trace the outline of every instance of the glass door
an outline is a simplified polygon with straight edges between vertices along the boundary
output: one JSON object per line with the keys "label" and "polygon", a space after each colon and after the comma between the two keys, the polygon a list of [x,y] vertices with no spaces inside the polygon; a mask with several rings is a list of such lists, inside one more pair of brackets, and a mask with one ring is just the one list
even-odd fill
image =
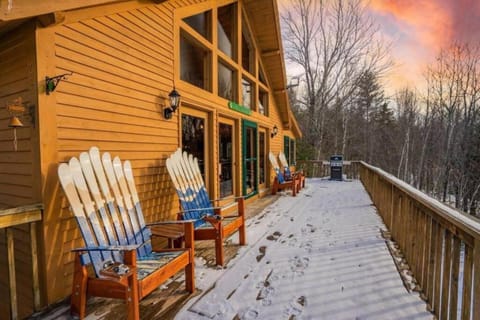
{"label": "glass door", "polygon": [[258,180],[257,175],[258,161],[257,138],[257,124],[253,122],[246,120],[242,120],[242,137],[243,159],[243,195],[248,196],[252,196],[258,193]]}
{"label": "glass door", "polygon": [[223,198],[228,196],[233,195],[234,185],[234,173],[233,169],[234,157],[234,149],[233,145],[234,127],[233,122],[226,119],[220,120],[218,129],[219,135],[219,144],[218,148],[219,158],[219,181],[220,197]]}
{"label": "glass door", "polygon": [[182,143],[182,150],[192,155],[197,158],[201,173],[206,187],[209,188],[208,161],[208,153],[206,141],[206,127],[207,123],[206,113],[199,112],[193,109],[192,112],[186,112],[182,113],[181,120],[182,135],[181,139]]}

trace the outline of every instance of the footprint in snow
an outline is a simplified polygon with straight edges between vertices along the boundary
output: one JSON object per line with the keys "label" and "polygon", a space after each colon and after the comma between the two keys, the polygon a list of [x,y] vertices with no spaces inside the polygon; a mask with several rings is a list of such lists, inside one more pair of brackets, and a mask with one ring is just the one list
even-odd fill
{"label": "footprint in snow", "polygon": [[298,319],[296,318],[300,316],[304,309],[304,308],[307,304],[307,300],[305,296],[300,296],[289,303],[289,305],[285,308],[284,313],[288,318],[290,320]]}
{"label": "footprint in snow", "polygon": [[261,246],[259,249],[259,253],[260,253],[256,258],[257,262],[260,262],[263,258],[265,256],[267,247],[265,246]]}
{"label": "footprint in snow", "polygon": [[275,231],[274,233],[268,236],[267,235],[267,240],[273,241],[277,241],[280,236],[282,235],[279,231]]}
{"label": "footprint in snow", "polygon": [[257,319],[259,315],[259,313],[256,309],[252,308],[248,308],[242,312],[241,312],[233,319],[246,320],[250,320]]}
{"label": "footprint in snow", "polygon": [[295,273],[293,274],[301,276],[304,274],[304,270],[308,268],[309,262],[310,259],[307,257],[301,257],[295,256],[294,258],[290,259],[290,269]]}

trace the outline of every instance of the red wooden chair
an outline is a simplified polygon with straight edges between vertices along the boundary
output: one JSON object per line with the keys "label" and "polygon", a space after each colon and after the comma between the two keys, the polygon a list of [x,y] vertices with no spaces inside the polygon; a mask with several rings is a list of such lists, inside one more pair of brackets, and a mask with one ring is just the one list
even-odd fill
{"label": "red wooden chair", "polygon": [[300,189],[305,187],[305,177],[301,171],[291,172],[290,167],[286,158],[285,154],[281,151],[279,154],[279,159],[284,169],[284,177],[287,181],[293,179],[294,175],[300,182],[299,185]]}
{"label": "red wooden chair", "polygon": [[[112,160],[109,153],[104,153],[101,158],[97,147],[92,147],[89,152],[82,153],[78,159],[74,157],[67,163],[61,164],[58,169],[59,179],[76,219],[86,246],[75,250],[76,254],[71,302],[71,313],[81,318],[85,318],[87,295],[122,299],[126,302],[128,319],[139,319],[139,301],[180,270],[185,270],[186,288],[189,292],[195,292],[194,271],[193,222],[184,222],[185,249],[166,249],[152,248],[151,239],[152,231],[145,223],[134,182],[130,161],[122,163],[118,157]],[[93,266],[93,274],[89,276],[88,267]]]}
{"label": "red wooden chair", "polygon": [[274,169],[276,175],[272,187],[272,195],[275,195],[279,190],[288,189],[292,189],[292,195],[295,196],[299,190],[300,186],[300,181],[293,175],[291,180],[286,180],[283,173],[281,171],[277,161],[273,153],[269,151],[269,159],[273,169]]}

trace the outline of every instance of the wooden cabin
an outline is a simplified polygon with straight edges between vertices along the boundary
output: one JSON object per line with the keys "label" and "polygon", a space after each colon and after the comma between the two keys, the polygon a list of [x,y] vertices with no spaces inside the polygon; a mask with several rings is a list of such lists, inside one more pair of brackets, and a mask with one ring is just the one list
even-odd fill
{"label": "wooden cabin", "polygon": [[[295,140],[302,136],[288,103],[285,68],[276,0],[176,0],[164,1],[152,0],[116,1],[112,0],[54,1],[8,0],[0,3],[0,208],[11,208],[33,203],[43,203],[42,221],[36,225],[41,306],[45,306],[66,298],[71,292],[73,256],[70,250],[84,244],[58,182],[57,165],[94,145],[132,162],[145,214],[148,220],[174,219],[178,208],[178,200],[165,167],[165,159],[179,147],[198,157],[209,194],[216,198],[248,194],[250,202],[268,192],[273,176],[267,153],[285,151],[291,164],[295,159]],[[34,312],[30,246],[31,234],[26,226],[19,225],[14,228],[18,317],[22,318]],[[8,297],[9,288],[6,261],[5,229],[0,229],[0,297]],[[169,93],[174,89],[181,95],[181,103],[177,110],[170,112]],[[0,315],[9,314],[10,300],[1,298]],[[24,127],[8,127],[13,115],[17,116]],[[16,114],[7,106],[21,106]]]}

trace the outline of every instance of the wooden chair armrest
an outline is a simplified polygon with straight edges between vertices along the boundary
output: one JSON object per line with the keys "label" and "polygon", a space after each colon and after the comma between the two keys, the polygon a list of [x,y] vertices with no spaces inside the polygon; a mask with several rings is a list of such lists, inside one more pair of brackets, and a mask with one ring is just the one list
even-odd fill
{"label": "wooden chair armrest", "polygon": [[170,224],[182,224],[193,223],[197,221],[194,219],[190,219],[188,220],[177,220],[163,221],[159,221],[145,224],[147,225],[145,226],[165,225]]}
{"label": "wooden chair armrest", "polygon": [[104,267],[104,269],[100,271],[100,274],[104,277],[119,281],[123,279],[127,278],[135,274],[136,272],[136,267],[134,266],[121,263],[117,262],[113,262],[109,265]]}
{"label": "wooden chair armrest", "polygon": [[108,246],[87,247],[76,248],[71,250],[73,252],[79,252],[100,251],[132,251],[137,249],[143,246],[145,244],[139,244],[137,245],[128,245]]}
{"label": "wooden chair armrest", "polygon": [[215,199],[210,200],[210,202],[218,202],[224,200],[233,200],[244,199],[247,197],[245,196],[240,196],[232,197],[228,196],[230,197],[226,197]]}

